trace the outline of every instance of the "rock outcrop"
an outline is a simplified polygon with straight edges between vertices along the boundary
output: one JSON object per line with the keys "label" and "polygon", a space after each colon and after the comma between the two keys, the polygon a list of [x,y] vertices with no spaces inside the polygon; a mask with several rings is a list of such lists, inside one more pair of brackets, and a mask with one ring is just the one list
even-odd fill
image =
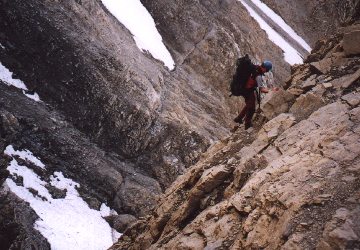
{"label": "rock outcrop", "polygon": [[[322,47],[313,52],[320,57],[313,56],[309,58],[307,63],[293,68],[293,74],[288,81],[286,90],[273,93],[263,105],[268,107],[263,115],[271,119],[264,124],[259,124],[252,132],[245,131],[241,128],[231,136],[215,144],[201,156],[200,161],[181,176],[168,188],[151,215],[130,225],[113,249],[355,249],[360,247],[360,225],[358,220],[360,205],[360,106],[360,54],[347,56],[343,47],[343,33],[323,43],[332,46],[326,50]],[[319,70],[314,64],[326,59],[331,59],[325,71]],[[277,100],[289,100],[287,106],[276,105]]]}
{"label": "rock outcrop", "polygon": [[262,1],[272,8],[276,12],[308,42],[313,46],[319,40],[328,38],[330,36],[335,34],[338,28],[342,26],[345,23],[349,24],[360,18],[360,0],[332,0],[324,1],[302,0],[297,1],[287,0],[264,0]]}

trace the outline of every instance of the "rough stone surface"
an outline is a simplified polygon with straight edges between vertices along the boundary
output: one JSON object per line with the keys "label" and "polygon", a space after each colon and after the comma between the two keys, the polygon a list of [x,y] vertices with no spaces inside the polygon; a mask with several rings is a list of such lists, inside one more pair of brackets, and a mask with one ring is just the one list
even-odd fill
{"label": "rough stone surface", "polygon": [[344,40],[343,45],[344,51],[346,54],[347,55],[353,55],[360,54],[360,43],[359,45],[360,37],[360,29],[358,30],[356,30],[349,33],[345,33],[344,36]]}
{"label": "rough stone surface", "polygon": [[321,96],[316,95],[312,93],[308,93],[303,95],[302,95],[296,99],[295,103],[292,105],[289,111],[291,113],[293,113],[297,120],[301,120],[308,117],[308,116],[321,107],[325,105],[325,101],[323,100]]}
{"label": "rough stone surface", "polygon": [[6,189],[2,189],[0,193],[0,249],[36,249],[34,250],[50,249],[50,246],[46,239],[41,235],[39,231],[35,230],[33,226],[38,217],[36,213],[23,201]]}
{"label": "rough stone surface", "polygon": [[294,100],[294,95],[289,91],[285,91],[281,89],[278,91],[270,92],[270,94],[266,95],[266,96],[263,101],[262,99],[261,110],[262,110],[264,115],[267,119],[271,119],[282,113],[287,112],[289,109],[291,104]]}
{"label": "rough stone surface", "polygon": [[328,75],[317,74],[315,84],[307,85],[302,84],[314,78],[306,65],[297,68],[289,83],[289,87],[282,95],[292,89],[292,83],[305,93],[294,97],[293,113],[281,113],[250,133],[240,129],[231,136],[215,144],[205,152],[197,163],[181,176],[166,190],[150,217],[140,221],[126,231],[120,240],[110,249],[353,249],[360,248],[359,232],[360,226],[359,218],[360,166],[360,122],[360,108],[354,99],[360,87],[356,81],[349,85],[339,85],[337,90],[325,89],[322,85],[324,81],[340,79],[344,75],[355,78],[360,58],[343,58],[347,62],[341,66],[334,63]]}
{"label": "rough stone surface", "polygon": [[113,228],[119,232],[124,232],[128,226],[137,220],[133,215],[127,214],[121,214],[119,215],[115,215],[107,217],[106,219]]}
{"label": "rough stone surface", "polygon": [[353,107],[355,107],[359,105],[360,103],[360,93],[358,92],[353,93],[355,92],[351,93],[350,93],[342,97],[342,99],[346,101],[347,103]]}

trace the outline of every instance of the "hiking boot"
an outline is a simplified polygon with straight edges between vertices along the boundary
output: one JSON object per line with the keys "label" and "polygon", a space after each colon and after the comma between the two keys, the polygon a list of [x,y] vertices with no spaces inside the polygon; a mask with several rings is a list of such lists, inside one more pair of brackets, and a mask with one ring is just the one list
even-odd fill
{"label": "hiking boot", "polygon": [[241,124],[243,123],[242,118],[240,118],[239,116],[235,118],[234,121],[235,122]]}
{"label": "hiking boot", "polygon": [[245,123],[245,130],[246,130],[252,127],[253,126],[252,123]]}

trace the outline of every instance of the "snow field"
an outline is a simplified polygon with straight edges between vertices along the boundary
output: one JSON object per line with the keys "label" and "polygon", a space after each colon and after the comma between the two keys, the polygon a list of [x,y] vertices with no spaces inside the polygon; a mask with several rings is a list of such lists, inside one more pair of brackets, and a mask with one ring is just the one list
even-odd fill
{"label": "snow field", "polygon": [[284,56],[285,61],[292,65],[296,64],[300,64],[303,63],[303,58],[302,58],[300,53],[289,44],[286,40],[267,24],[265,20],[258,15],[253,9],[242,0],[239,1],[245,6],[251,16],[258,22],[260,26],[267,34],[270,40],[280,47],[283,50]]}
{"label": "snow field", "polygon": [[306,50],[311,53],[311,48],[309,44],[292,29],[285,21],[270,8],[265,4],[259,0],[250,0],[258,7],[269,17],[275,22],[285,31],[294,39]]}
{"label": "snow field", "polygon": [[107,9],[132,33],[135,41],[139,49],[145,51],[149,51],[153,57],[164,62],[165,66],[171,70],[175,68],[175,64],[171,56],[171,55],[162,41],[162,38],[157,29],[154,21],[150,14],[140,1],[141,0],[102,0],[102,2]]}
{"label": "snow field", "polygon": [[[65,178],[61,172],[55,172],[50,178],[50,184],[44,181],[32,170],[25,166],[20,166],[14,158],[7,168],[12,176],[23,176],[23,186],[18,186],[12,179],[8,178],[6,182],[12,192],[13,192],[20,198],[29,203],[40,218],[34,224],[34,228],[38,230],[47,239],[51,246],[51,249],[58,250],[78,249],[97,250],[108,249],[121,235],[112,229],[103,217],[116,213],[104,204],[102,204],[100,211],[89,208],[88,204],[80,197],[76,188],[80,185],[69,178]],[[16,151],[10,144],[4,152],[11,156],[17,155],[22,159],[30,161],[40,167],[45,168],[45,165],[28,150]],[[65,198],[59,199],[53,199],[46,187],[47,183],[61,190],[66,190],[66,194]],[[28,190],[31,188],[37,191],[38,195],[35,195]]]}

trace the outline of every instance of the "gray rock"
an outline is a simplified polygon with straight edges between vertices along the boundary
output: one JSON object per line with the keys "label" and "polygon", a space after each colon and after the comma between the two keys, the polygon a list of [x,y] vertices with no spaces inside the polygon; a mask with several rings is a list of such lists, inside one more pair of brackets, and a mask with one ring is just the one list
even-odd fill
{"label": "gray rock", "polygon": [[25,203],[5,188],[1,190],[0,195],[0,243],[1,249],[28,249],[43,250],[50,249],[50,246],[48,242],[40,233],[40,232],[34,229],[33,224],[38,218],[35,212]]}
{"label": "gray rock", "polygon": [[266,96],[262,101],[261,108],[265,117],[270,120],[271,119],[282,113],[284,113],[288,111],[290,107],[291,102],[295,99],[294,95],[287,91],[280,89],[279,91],[271,92],[268,94]]}
{"label": "gray rock", "polygon": [[350,93],[342,97],[343,100],[347,102],[347,103],[353,107],[357,106],[358,104],[359,106],[360,100],[360,93],[358,92],[354,93]]}
{"label": "gray rock", "polygon": [[308,93],[306,94],[301,96],[297,98],[293,105],[291,107],[289,111],[291,113],[295,116],[296,120],[298,121],[302,120],[306,118],[315,111],[321,107],[325,105],[325,101],[322,98],[322,97],[312,93]]}
{"label": "gray rock", "polygon": [[124,232],[125,230],[129,225],[137,220],[136,217],[133,216],[128,214],[122,214],[115,216],[113,222],[113,228],[119,232]]}
{"label": "gray rock", "polygon": [[360,54],[360,42],[359,44],[360,38],[360,28],[359,30],[355,30],[349,33],[345,33],[344,36],[343,43],[343,47],[346,55],[353,55]]}

